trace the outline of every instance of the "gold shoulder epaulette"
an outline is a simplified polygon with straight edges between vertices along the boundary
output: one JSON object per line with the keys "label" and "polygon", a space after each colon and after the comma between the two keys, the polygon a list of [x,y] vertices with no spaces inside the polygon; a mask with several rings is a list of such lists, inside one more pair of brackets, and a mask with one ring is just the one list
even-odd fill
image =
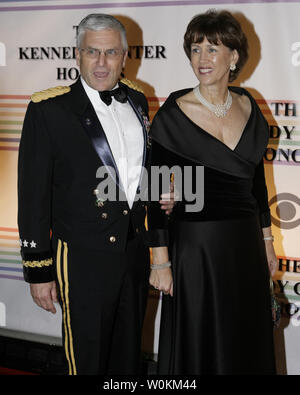
{"label": "gold shoulder epaulette", "polygon": [[125,78],[123,78],[119,81],[122,83],[135,90],[140,91],[138,92],[144,93],[141,87],[139,86],[134,82]]}
{"label": "gold shoulder epaulette", "polygon": [[31,97],[31,100],[35,103],[45,100],[49,98],[52,98],[57,96],[62,95],[70,91],[72,89],[68,86],[58,86],[56,87],[51,88],[38,92],[34,93]]}

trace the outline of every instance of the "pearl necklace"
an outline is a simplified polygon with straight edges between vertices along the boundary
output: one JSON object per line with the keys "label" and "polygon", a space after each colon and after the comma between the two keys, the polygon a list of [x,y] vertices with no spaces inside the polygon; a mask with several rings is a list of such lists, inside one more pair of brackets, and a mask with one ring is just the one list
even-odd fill
{"label": "pearl necklace", "polygon": [[227,98],[224,104],[219,104],[215,105],[209,102],[204,98],[200,92],[200,84],[193,89],[194,94],[199,101],[212,112],[218,117],[221,118],[225,117],[232,104],[232,94],[231,96],[229,89],[228,91]]}

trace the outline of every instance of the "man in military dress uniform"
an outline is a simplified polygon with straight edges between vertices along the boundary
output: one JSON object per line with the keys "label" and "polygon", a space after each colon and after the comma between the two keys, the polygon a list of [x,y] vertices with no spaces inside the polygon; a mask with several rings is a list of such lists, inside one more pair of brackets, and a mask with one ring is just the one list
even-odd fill
{"label": "man in military dress uniform", "polygon": [[[62,307],[63,325],[63,344],[70,374],[135,374],[139,372],[141,335],[147,296],[149,264],[148,248],[144,244],[145,202],[134,199],[140,188],[141,167],[146,165],[147,151],[148,106],[145,96],[140,92],[119,81],[127,56],[126,34],[123,25],[113,17],[101,14],[91,14],[82,20],[78,29],[76,60],[82,76],[71,87],[56,87],[33,95],[25,117],[19,153],[19,176],[18,185],[19,207],[18,219],[25,280],[30,283],[32,297],[39,306],[51,312],[56,313],[54,302],[59,300]],[[97,187],[102,179],[97,178],[97,172],[103,165],[109,170],[108,178],[116,185],[117,195],[124,197],[115,201],[105,200]]]}

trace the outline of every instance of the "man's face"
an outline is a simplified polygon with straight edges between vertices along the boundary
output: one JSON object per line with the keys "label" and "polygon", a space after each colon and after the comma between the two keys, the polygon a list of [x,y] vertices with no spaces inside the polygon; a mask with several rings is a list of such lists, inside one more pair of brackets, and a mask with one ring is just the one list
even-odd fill
{"label": "man's face", "polygon": [[[127,56],[127,52],[123,50],[120,32],[110,29],[102,29],[104,30],[95,31],[87,30],[84,35],[81,42],[80,49],[84,49],[81,51],[76,48],[76,62],[80,69],[81,75],[87,84],[92,88],[99,91],[110,90],[114,88],[120,77],[121,72],[125,65]],[[99,54],[97,51],[90,51],[93,49],[97,49],[103,51]]]}

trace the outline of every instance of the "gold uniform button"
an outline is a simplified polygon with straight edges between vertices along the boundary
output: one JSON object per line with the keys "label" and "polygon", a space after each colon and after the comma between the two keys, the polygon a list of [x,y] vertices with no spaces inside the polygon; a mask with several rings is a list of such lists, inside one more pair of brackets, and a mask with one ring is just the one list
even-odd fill
{"label": "gold uniform button", "polygon": [[123,210],[123,215],[127,215],[128,214],[128,210]]}
{"label": "gold uniform button", "polygon": [[136,233],[139,233],[139,228],[136,228]]}
{"label": "gold uniform button", "polygon": [[103,219],[107,219],[108,218],[108,214],[106,213],[102,213],[101,216]]}
{"label": "gold uniform button", "polygon": [[110,240],[111,243],[114,243],[116,240],[117,239],[113,236],[111,236],[109,240]]}

